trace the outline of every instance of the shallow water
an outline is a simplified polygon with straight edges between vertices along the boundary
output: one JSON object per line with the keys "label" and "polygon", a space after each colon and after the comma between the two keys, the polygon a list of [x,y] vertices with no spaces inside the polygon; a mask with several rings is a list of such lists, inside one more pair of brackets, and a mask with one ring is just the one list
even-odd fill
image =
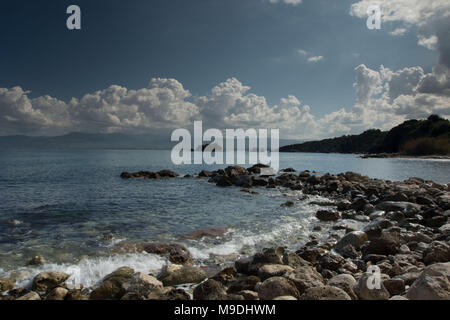
{"label": "shallow water", "polygon": [[[161,267],[165,260],[152,255],[136,254],[111,255],[114,244],[122,240],[133,241],[176,241],[187,245],[198,263],[220,263],[230,261],[238,254],[247,254],[265,246],[280,244],[296,248],[306,241],[317,221],[313,214],[319,207],[309,202],[321,199],[312,197],[304,201],[297,201],[293,208],[279,207],[283,202],[301,197],[301,192],[256,189],[259,194],[253,195],[240,192],[240,188],[220,188],[210,184],[205,179],[185,178],[154,180],[123,180],[119,176],[122,171],[129,171],[170,169],[182,174],[198,173],[203,168],[211,170],[226,166],[174,166],[170,160],[170,151],[88,150],[52,151],[0,151],[0,276],[19,270],[22,285],[40,270],[68,270],[75,265],[83,270],[83,275],[77,281],[89,286],[117,267],[129,265],[140,271],[148,272]],[[298,170],[338,173],[352,171],[383,179],[402,180],[414,176],[445,183],[450,182],[450,162],[445,160],[375,159],[361,159],[355,155],[289,153],[280,155],[280,168],[292,167]],[[185,235],[195,230],[210,227],[228,227],[228,233],[216,239],[179,240]],[[34,255],[43,255],[49,263],[39,268],[22,267]],[[12,225],[10,220],[18,220]]]}

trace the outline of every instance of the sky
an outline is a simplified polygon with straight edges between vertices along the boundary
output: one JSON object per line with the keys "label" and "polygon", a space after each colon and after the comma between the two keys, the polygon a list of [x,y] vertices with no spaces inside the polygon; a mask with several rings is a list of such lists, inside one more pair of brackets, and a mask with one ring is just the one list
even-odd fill
{"label": "sky", "polygon": [[[59,135],[74,131],[87,132],[150,133],[154,130],[188,127],[196,120],[203,120],[205,128],[278,128],[283,138],[314,139],[359,133],[371,128],[389,129],[407,119],[426,117],[432,113],[450,118],[450,2],[446,0],[160,0],[34,1],[4,1],[0,5],[0,135]],[[81,30],[68,30],[66,8],[74,3],[81,8]],[[381,30],[371,30],[366,25],[368,6],[378,4],[382,13]]]}

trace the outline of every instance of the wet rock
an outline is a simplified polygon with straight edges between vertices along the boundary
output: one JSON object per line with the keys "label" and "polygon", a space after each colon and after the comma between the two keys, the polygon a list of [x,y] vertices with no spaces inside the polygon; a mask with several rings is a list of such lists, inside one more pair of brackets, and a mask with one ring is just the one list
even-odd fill
{"label": "wet rock", "polygon": [[65,300],[66,297],[69,291],[66,288],[58,287],[54,289],[47,295],[46,300]]}
{"label": "wet rock", "polygon": [[322,248],[312,247],[306,247],[301,249],[296,252],[301,258],[309,262],[315,266],[318,262],[321,256],[327,252],[326,250]]}
{"label": "wet rock", "polygon": [[336,243],[335,249],[339,252],[340,251],[346,246],[348,245],[352,245],[355,249],[359,249],[360,248],[368,241],[368,237],[366,233],[361,231],[354,231],[348,233]]}
{"label": "wet rock", "polygon": [[199,283],[208,277],[205,271],[202,270],[202,269],[190,266],[183,266],[183,267],[172,272],[164,276],[165,277],[157,278],[166,286],[171,286],[183,284],[194,283]]}
{"label": "wet rock", "polygon": [[121,173],[120,177],[123,179],[139,179],[143,178],[146,179],[157,179],[161,178],[158,173],[153,172],[149,171],[142,171],[134,173],[125,172]]}
{"label": "wet rock", "polygon": [[121,267],[112,273],[104,277],[103,281],[100,286],[94,289],[91,293],[89,299],[92,300],[117,300],[121,298],[127,291],[123,288],[123,284],[129,280],[133,276],[134,272],[133,268],[127,267]]}
{"label": "wet rock", "polygon": [[440,241],[433,241],[423,253],[423,260],[426,265],[429,265],[435,263],[442,262],[446,262],[450,261],[450,247],[447,243]]}
{"label": "wet rock", "polygon": [[4,278],[0,278],[0,293],[3,292],[11,290],[14,288],[14,282],[8,279]]}
{"label": "wet rock", "polygon": [[32,288],[33,291],[47,293],[51,290],[65,282],[70,276],[70,275],[60,272],[41,272],[33,279]]}
{"label": "wet rock", "polygon": [[248,175],[243,175],[239,177],[235,183],[236,186],[241,187],[248,188],[252,187],[253,184],[252,177]]}
{"label": "wet rock", "polygon": [[391,296],[399,295],[403,293],[405,290],[405,284],[404,280],[400,279],[388,279],[383,281],[383,284],[385,287],[389,292]]}
{"label": "wet rock", "polygon": [[177,264],[187,265],[192,263],[192,259],[191,255],[189,251],[185,246],[180,244],[175,244],[151,243],[145,245],[144,250],[148,253],[156,254],[168,258],[170,262]]}
{"label": "wet rock", "polygon": [[180,238],[184,240],[189,239],[189,240],[196,239],[200,239],[205,237],[212,238],[216,238],[222,236],[228,231],[228,227],[213,227],[211,228],[198,229]]}
{"label": "wet rock", "polygon": [[261,300],[272,300],[277,297],[284,296],[292,296],[299,299],[300,295],[299,292],[293,284],[285,278],[281,277],[273,277],[266,280],[260,284],[257,288],[258,295]]}
{"label": "wet rock", "polygon": [[255,186],[264,187],[268,185],[268,180],[264,178],[260,177],[253,177],[252,180],[252,185]]}
{"label": "wet rock", "polygon": [[233,293],[237,293],[241,291],[248,290],[255,291],[256,285],[262,280],[258,277],[254,276],[250,276],[246,277],[240,278],[233,282],[228,288],[227,293],[231,294]]}
{"label": "wet rock", "polygon": [[136,273],[130,278],[122,284],[122,287],[127,293],[131,292],[143,296],[148,296],[150,292],[156,288],[162,288],[163,284],[154,277],[140,272]]}
{"label": "wet rock", "polygon": [[233,182],[229,177],[220,175],[219,176],[213,177],[211,182],[217,183],[216,184],[217,186],[222,187],[229,187],[233,185]]}
{"label": "wet rock", "polygon": [[424,270],[416,281],[412,285],[407,292],[406,297],[411,300],[450,300],[450,262],[445,263],[439,263],[429,266]]}
{"label": "wet rock", "polygon": [[227,296],[224,286],[220,283],[214,280],[210,279],[208,279],[208,280],[202,283],[195,288],[193,292],[193,296],[194,300],[222,300],[226,298]]}
{"label": "wet rock", "polygon": [[40,296],[35,292],[34,291],[30,291],[30,292],[16,299],[17,300],[41,300]]}
{"label": "wet rock", "polygon": [[316,216],[319,220],[324,221],[337,221],[340,217],[340,213],[335,211],[321,210],[319,210],[316,214]]}
{"label": "wet rock", "polygon": [[252,265],[256,265],[273,264],[283,264],[282,259],[285,249],[284,247],[277,247],[275,248],[269,248],[265,249],[261,252],[255,254],[253,257]]}
{"label": "wet rock", "polygon": [[349,274],[339,274],[339,275],[332,277],[329,281],[328,279],[327,285],[339,288],[347,293],[352,300],[357,300],[358,298],[354,291],[354,287],[357,283],[357,282],[353,276]]}
{"label": "wet rock", "polygon": [[69,290],[67,294],[65,299],[68,300],[88,300],[89,298],[89,296],[82,293],[84,292],[80,289],[71,289],[73,290]]}
{"label": "wet rock", "polygon": [[174,178],[179,176],[180,175],[170,170],[162,170],[156,173],[158,174],[158,175],[163,178]]}
{"label": "wet rock", "polygon": [[450,236],[450,224],[446,224],[444,225],[439,228],[439,232],[445,236],[447,237]]}
{"label": "wet rock", "polygon": [[350,296],[343,290],[337,287],[324,285],[325,286],[320,286],[309,288],[304,293],[300,298],[300,300],[352,300]]}
{"label": "wet rock", "polygon": [[293,283],[299,292],[300,294],[304,293],[306,289],[311,287],[318,286],[323,286],[324,282],[322,275],[315,270],[314,268],[310,267],[299,267],[285,274],[284,277]]}
{"label": "wet rock", "polygon": [[[357,284],[354,288],[354,290],[358,297],[362,300],[385,300],[389,299],[390,295],[388,291],[384,286],[382,282],[380,282],[380,287],[376,289],[376,286],[372,287],[373,283],[371,282],[373,275],[370,273],[364,273],[359,280]],[[369,285],[367,284],[372,283]]]}
{"label": "wet rock", "polygon": [[236,177],[244,175],[248,175],[249,172],[245,168],[238,165],[233,165],[235,166],[230,166],[228,167],[224,170],[227,176],[228,175],[230,177]]}
{"label": "wet rock", "polygon": [[203,170],[197,175],[200,177],[209,177],[213,176],[213,173],[209,171],[205,170]]}
{"label": "wet rock", "polygon": [[45,264],[46,260],[43,257],[39,256],[35,256],[27,262],[27,265],[32,266],[37,266]]}
{"label": "wet rock", "polygon": [[235,267],[238,273],[247,274],[249,274],[249,268],[253,261],[253,257],[244,257],[246,258],[242,258],[235,261]]}
{"label": "wet rock", "polygon": [[288,201],[286,202],[282,204],[281,203],[281,207],[292,207],[294,206],[294,202],[292,201]]}
{"label": "wet rock", "polygon": [[290,271],[294,270],[292,267],[284,265],[276,264],[267,264],[259,268],[258,273],[259,279],[260,277],[263,281],[264,280],[271,277],[277,276],[281,276]]}

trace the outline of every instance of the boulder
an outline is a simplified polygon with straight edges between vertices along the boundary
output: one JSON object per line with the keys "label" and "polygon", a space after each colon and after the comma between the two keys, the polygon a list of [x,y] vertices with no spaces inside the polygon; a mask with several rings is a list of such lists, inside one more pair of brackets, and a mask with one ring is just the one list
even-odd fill
{"label": "boulder", "polygon": [[177,264],[187,265],[192,263],[192,258],[190,253],[188,249],[184,245],[172,243],[173,244],[153,243],[149,243],[144,246],[144,250],[148,253],[156,254],[168,258],[170,262]]}
{"label": "boulder", "polygon": [[158,175],[163,178],[174,178],[179,176],[180,175],[170,170],[162,170],[156,173],[158,174]]}
{"label": "boulder", "polygon": [[369,254],[388,255],[395,255],[399,251],[400,245],[399,240],[394,236],[390,234],[384,234],[378,238],[373,239],[362,247],[362,252],[364,256]]}
{"label": "boulder", "polygon": [[231,294],[233,293],[237,293],[241,291],[248,290],[255,291],[256,286],[260,281],[261,283],[261,279],[255,276],[250,276],[246,277],[240,278],[232,282],[228,288],[227,293]]}
{"label": "boulder", "polygon": [[134,272],[133,268],[127,267],[121,267],[112,273],[104,277],[103,281],[100,286],[99,286],[92,291],[89,298],[91,300],[117,300],[121,298],[126,292],[124,288],[123,289],[123,284],[129,280],[133,276]]}
{"label": "boulder", "polygon": [[307,288],[318,286],[322,286],[324,283],[322,275],[315,270],[314,268],[305,266],[306,267],[299,267],[292,271],[285,273],[284,277],[293,283],[297,289],[300,294],[303,294]]}
{"label": "boulder", "polygon": [[235,268],[233,267],[227,267],[216,274],[212,277],[210,278],[217,281],[223,284],[223,285],[227,285],[235,281],[235,277],[237,274],[237,272]]}
{"label": "boulder", "polygon": [[33,291],[47,293],[51,290],[57,287],[66,281],[70,276],[70,275],[60,272],[41,272],[33,279],[32,288]]}
{"label": "boulder", "polygon": [[[376,276],[371,273],[364,273],[359,280],[357,284],[354,288],[354,290],[358,297],[362,300],[388,300],[390,296],[389,292],[384,286],[380,278],[379,286],[378,288],[370,286],[375,285],[372,281],[372,276]],[[370,285],[369,284],[370,281]]]}
{"label": "boulder", "polygon": [[302,258],[295,253],[293,252],[285,252],[283,256],[282,261],[284,265],[287,265],[295,269],[295,268],[305,266],[311,266],[311,264],[307,261]]}
{"label": "boulder", "polygon": [[368,237],[366,233],[362,231],[354,231],[348,233],[336,243],[335,250],[339,252],[339,250],[342,250],[345,246],[350,245],[352,245],[355,249],[359,249],[360,248],[368,241]]}
{"label": "boulder", "polygon": [[328,279],[327,285],[339,288],[347,293],[352,300],[358,300],[357,296],[354,291],[354,287],[357,283],[357,282],[353,276],[349,274],[340,274],[336,276],[335,276],[329,280]]}
{"label": "boulder", "polygon": [[343,290],[337,287],[325,285],[324,286],[320,286],[309,288],[305,292],[300,298],[300,300],[352,300],[350,296]]}
{"label": "boulder", "polygon": [[324,254],[320,259],[319,264],[323,269],[327,269],[332,271],[336,271],[338,269],[345,263],[345,259],[341,256],[337,254],[331,252]]}
{"label": "boulder", "polygon": [[167,274],[163,277],[158,277],[158,281],[159,280],[166,286],[171,286],[183,284],[194,283],[199,283],[208,277],[205,271],[199,268],[190,266],[183,266],[183,267],[175,270]]}
{"label": "boulder", "polygon": [[300,294],[295,286],[289,281],[285,278],[281,277],[273,277],[266,280],[260,284],[257,288],[258,295],[261,300],[272,300],[277,297],[284,296],[292,296],[299,299]]}
{"label": "boulder", "polygon": [[39,256],[35,256],[27,262],[27,265],[32,266],[37,266],[45,264],[46,260],[43,257]]}
{"label": "boulder", "polygon": [[389,292],[391,296],[399,295],[403,293],[405,290],[405,284],[404,280],[400,279],[387,279],[383,281],[383,284]]}
{"label": "boulder", "polygon": [[0,293],[3,292],[11,290],[14,288],[14,282],[8,279],[4,278],[0,278]]}
{"label": "boulder", "polygon": [[246,258],[241,258],[235,261],[235,267],[238,273],[247,274],[249,273],[249,268],[253,261],[253,257],[244,257]]}
{"label": "boulder", "polygon": [[406,297],[411,300],[450,300],[450,261],[445,263],[439,263],[426,267],[419,277],[411,286],[406,293]]}
{"label": "boulder", "polygon": [[291,267],[286,265],[274,264],[268,264],[261,267],[260,267],[258,271],[258,275],[262,280],[266,280],[268,278],[276,276],[281,276],[285,274],[287,272],[295,270]]}
{"label": "boulder", "polygon": [[154,277],[140,272],[136,273],[130,278],[122,284],[122,288],[127,292],[132,292],[144,296],[148,296],[150,292],[156,288],[162,288],[163,284]]}
{"label": "boulder", "polygon": [[55,288],[47,295],[46,300],[65,300],[66,297],[69,291],[66,288],[58,287],[56,288]]}
{"label": "boulder", "polygon": [[317,210],[316,216],[319,220],[324,221],[337,221],[340,217],[340,213],[335,211],[323,210],[319,210],[318,212]]}
{"label": "boulder", "polygon": [[236,293],[239,295],[243,296],[245,300],[258,300],[259,298],[258,293],[254,291],[248,290],[243,290],[239,292]]}
{"label": "boulder", "polygon": [[447,243],[440,241],[433,241],[423,253],[423,260],[426,265],[429,265],[435,263],[442,262],[446,262],[450,261],[450,247]]}
{"label": "boulder", "polygon": [[184,300],[191,300],[191,298],[189,294],[182,289],[178,288],[168,287],[164,287],[166,288],[157,288],[151,291],[150,293],[147,297],[148,300],[179,300],[177,301]]}
{"label": "boulder", "polygon": [[193,294],[193,298],[196,300],[223,300],[227,295],[224,286],[220,283],[214,280],[210,279],[208,279],[208,280],[200,284],[194,289]]}

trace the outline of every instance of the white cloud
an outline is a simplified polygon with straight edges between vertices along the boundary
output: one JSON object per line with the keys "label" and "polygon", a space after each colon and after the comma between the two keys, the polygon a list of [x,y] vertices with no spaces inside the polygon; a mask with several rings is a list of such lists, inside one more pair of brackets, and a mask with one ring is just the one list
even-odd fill
{"label": "white cloud", "polygon": [[407,29],[405,28],[396,28],[396,29],[388,33],[391,35],[396,36],[400,36],[404,35],[407,31]]}
{"label": "white cloud", "polygon": [[305,56],[309,55],[308,54],[307,51],[301,49],[297,51],[300,55]]}
{"label": "white cloud", "polygon": [[294,5],[294,6],[302,3],[302,0],[269,0],[271,4],[272,3],[281,3],[279,2],[290,5]]}
{"label": "white cloud", "polygon": [[314,57],[310,57],[306,60],[309,62],[315,63],[323,60],[323,56],[312,56]]}

